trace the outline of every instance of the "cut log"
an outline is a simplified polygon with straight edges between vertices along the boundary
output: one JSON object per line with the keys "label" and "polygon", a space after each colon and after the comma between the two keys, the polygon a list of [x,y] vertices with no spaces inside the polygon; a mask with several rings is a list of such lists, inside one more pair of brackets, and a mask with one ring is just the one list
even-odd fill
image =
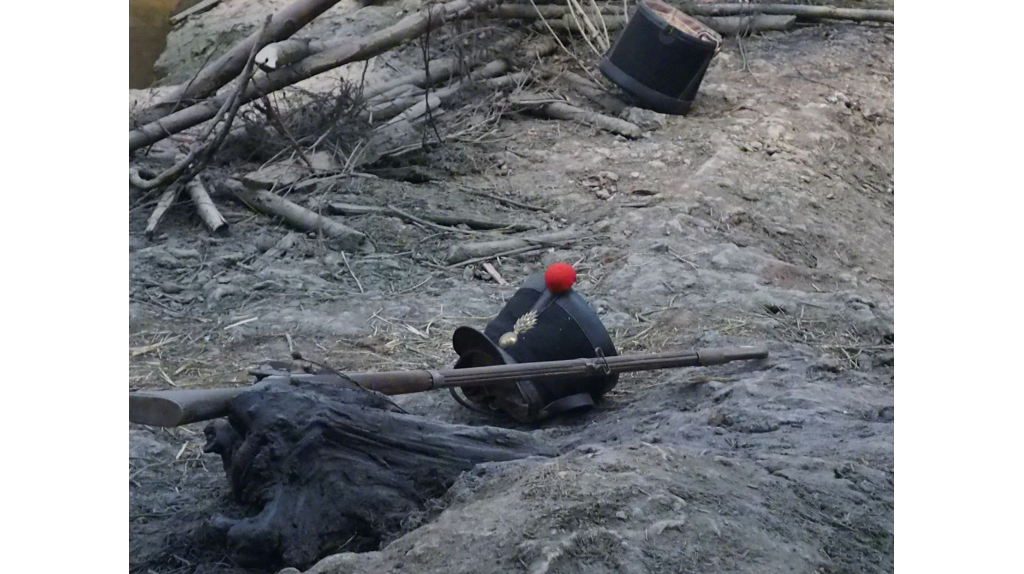
{"label": "cut log", "polygon": [[798,17],[790,15],[773,15],[755,14],[746,16],[712,17],[698,17],[698,19],[723,36],[746,36],[756,33],[770,31],[786,31],[792,29]]}
{"label": "cut log", "polygon": [[[255,79],[242,100],[246,103],[313,76],[355,61],[365,60],[418,37],[430,30],[436,29],[451,21],[464,18],[480,10],[488,10],[502,0],[454,0],[448,3],[432,5],[409,16],[391,26],[361,38],[348,40],[326,50],[307,57],[293,65],[269,72],[264,76]],[[137,150],[213,118],[226,96],[220,95],[168,115],[157,122],[152,122],[129,132],[129,151]]]}
{"label": "cut log", "polygon": [[578,237],[578,232],[571,230],[563,230],[554,232],[527,237],[515,237],[506,239],[477,242],[470,242],[457,244],[451,247],[446,256],[446,262],[450,264],[457,264],[476,258],[492,256],[502,252],[532,247],[552,246],[561,245]]}
{"label": "cut log", "polygon": [[[795,16],[801,20],[835,19],[862,22],[894,22],[894,10],[841,8],[832,6],[799,5],[791,4],[733,3],[702,3],[671,3],[690,16],[722,17],[750,15],[772,15]],[[555,0],[537,1],[535,6],[528,1],[509,0],[491,12],[491,16],[499,18],[518,19],[538,19],[542,17],[550,21],[564,18],[571,15],[569,8],[562,3],[566,0]],[[601,13],[607,25],[609,16],[623,17],[621,8],[613,6],[606,6],[596,10],[587,6],[582,12],[593,20],[597,19],[596,14]]]}
{"label": "cut log", "polygon": [[228,230],[228,223],[214,205],[199,176],[197,176],[186,184],[186,188],[200,217],[212,233],[225,232]]}
{"label": "cut log", "polygon": [[[238,75],[244,68],[248,55],[259,39],[260,30],[256,30],[226,53],[213,62],[204,67],[190,82],[176,86],[158,103],[137,115],[136,120],[141,124],[148,124],[168,115],[174,110],[186,106],[195,101],[212,95]],[[277,42],[288,38],[315,18],[336,4],[340,0],[296,0],[272,17],[266,31],[265,43]]]}
{"label": "cut log", "polygon": [[231,403],[229,417],[207,426],[205,451],[220,454],[235,500],[246,508],[248,518],[213,517],[209,525],[224,538],[230,558],[240,566],[276,570],[284,566],[305,569],[322,557],[339,551],[358,552],[373,550],[403,532],[403,523],[411,514],[424,511],[430,501],[444,494],[457,478],[481,463],[508,461],[534,456],[550,457],[558,454],[529,433],[486,426],[455,425],[405,413],[385,396],[361,389],[342,375],[321,375],[308,382],[292,382],[285,378],[238,395]]}
{"label": "cut log", "polygon": [[340,250],[351,251],[359,248],[367,238],[364,234],[341,223],[319,214],[267,191],[261,190],[251,190],[244,187],[236,187],[233,191],[243,203],[258,212],[280,218],[289,226],[304,232],[322,233],[334,247]]}
{"label": "cut log", "polygon": [[640,127],[630,122],[581,108],[562,102],[539,101],[535,102],[527,98],[517,98],[512,103],[517,106],[540,116],[558,120],[576,121],[633,139],[639,138],[642,132]]}

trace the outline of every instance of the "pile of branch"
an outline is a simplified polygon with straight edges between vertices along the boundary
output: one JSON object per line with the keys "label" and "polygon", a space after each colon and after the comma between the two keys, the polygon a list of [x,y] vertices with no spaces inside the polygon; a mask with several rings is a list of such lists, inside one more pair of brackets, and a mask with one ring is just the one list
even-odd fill
{"label": "pile of branch", "polygon": [[[451,0],[428,5],[393,24],[361,37],[293,38],[295,33],[336,4],[338,0],[296,0],[265,21],[262,27],[202,69],[189,82],[175,87],[160,101],[136,115],[128,136],[131,154],[185,130],[205,124],[192,145],[170,168],[155,174],[139,168],[130,169],[130,185],[145,192],[141,201],[159,195],[145,232],[153,234],[165,214],[185,191],[205,226],[212,232],[224,232],[228,227],[201,180],[195,179],[232,132],[235,116],[242,116],[245,130],[259,123],[257,136],[273,133],[276,148],[268,165],[287,152],[314,177],[325,169],[312,161],[316,148],[332,131],[336,141],[330,140],[333,173],[350,174],[362,167],[436,143],[451,141],[475,142],[486,136],[505,112],[512,111],[583,124],[628,138],[641,137],[641,127],[617,117],[627,104],[602,86],[561,36],[581,40],[597,56],[611,46],[610,32],[627,24],[626,8],[581,0],[491,0]],[[296,106],[287,114],[279,113],[271,95],[316,75],[355,62],[361,62],[418,40],[423,40],[423,68],[328,103],[336,109],[344,99],[349,112],[304,122],[315,128],[296,131],[292,113],[302,116],[308,104]],[[681,7],[725,35],[742,35],[765,30],[786,30],[799,20],[844,19],[859,21],[893,22],[892,11],[839,9],[834,7],[763,4],[687,4]],[[266,189],[227,186],[243,204],[260,213],[276,217],[297,230],[315,234],[348,251],[364,243],[364,234],[274,193],[294,188],[295,181]],[[512,31],[474,53],[428,58],[429,33],[450,23],[476,16],[533,21],[542,36],[526,44]],[[595,81],[543,62],[554,53],[566,54]],[[416,224],[458,232],[465,231],[439,221],[420,221]],[[203,9],[184,13],[182,19],[196,16],[217,3],[207,2]],[[453,111],[470,94],[477,102]],[[411,216],[388,207],[386,212],[409,220]],[[357,139],[338,147],[337,138]],[[473,259],[459,255],[449,263]],[[547,78],[555,78],[545,86],[536,85]],[[604,111],[584,108],[592,103]],[[253,110],[261,114],[254,123]]]}
{"label": "pile of branch", "polygon": [[[366,60],[412,40],[451,21],[465,18],[478,11],[490,9],[501,0],[454,0],[443,4],[433,4],[405,18],[393,25],[361,38],[348,38],[332,41],[299,41],[303,46],[299,51],[304,57],[292,64],[275,69],[254,79],[253,83],[241,96],[241,103],[247,103],[308,78],[353,62]],[[129,150],[135,151],[213,118],[229,96],[221,94],[169,114],[156,121],[141,126],[129,132]],[[230,80],[225,71],[214,75],[210,83],[213,90]],[[292,43],[287,47],[294,52],[298,44]],[[314,0],[298,0],[305,5]],[[226,70],[233,67],[225,64]]]}

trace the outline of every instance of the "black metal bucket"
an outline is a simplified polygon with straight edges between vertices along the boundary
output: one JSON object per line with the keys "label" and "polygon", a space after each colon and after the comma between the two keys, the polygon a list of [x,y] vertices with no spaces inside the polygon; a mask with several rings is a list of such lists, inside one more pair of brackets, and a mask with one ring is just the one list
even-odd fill
{"label": "black metal bucket", "polygon": [[642,1],[622,33],[600,63],[599,68],[613,82],[634,96],[646,107],[662,113],[682,115],[688,112],[697,93],[708,66],[722,43],[718,34],[695,19],[664,3],[654,0]]}

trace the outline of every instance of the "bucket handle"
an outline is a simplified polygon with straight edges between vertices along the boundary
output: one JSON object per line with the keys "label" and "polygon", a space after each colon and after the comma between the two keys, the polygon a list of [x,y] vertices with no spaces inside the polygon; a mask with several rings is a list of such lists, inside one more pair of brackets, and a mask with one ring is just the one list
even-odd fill
{"label": "bucket handle", "polygon": [[659,29],[658,39],[662,44],[667,45],[671,44],[674,40],[674,36],[673,31],[675,28],[671,26],[664,26]]}

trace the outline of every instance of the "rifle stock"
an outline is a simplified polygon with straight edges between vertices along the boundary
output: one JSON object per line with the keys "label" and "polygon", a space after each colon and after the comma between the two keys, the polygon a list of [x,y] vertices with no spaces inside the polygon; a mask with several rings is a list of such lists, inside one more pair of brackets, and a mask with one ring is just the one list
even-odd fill
{"label": "rifle stock", "polygon": [[[738,360],[764,359],[769,355],[765,345],[750,347],[711,348],[688,352],[675,352],[646,355],[628,355],[440,370],[397,371],[372,373],[347,373],[343,374],[363,388],[389,395],[416,393],[440,388],[477,386],[512,383],[522,380],[541,382],[568,376],[583,377],[604,374],[655,370],[669,368],[716,365]],[[269,377],[259,383],[247,387],[139,392],[129,393],[129,422],[155,426],[170,427],[222,417],[227,414],[231,400],[241,393],[267,385],[275,377]],[[292,374],[291,380],[330,380],[342,382],[336,375]]]}

